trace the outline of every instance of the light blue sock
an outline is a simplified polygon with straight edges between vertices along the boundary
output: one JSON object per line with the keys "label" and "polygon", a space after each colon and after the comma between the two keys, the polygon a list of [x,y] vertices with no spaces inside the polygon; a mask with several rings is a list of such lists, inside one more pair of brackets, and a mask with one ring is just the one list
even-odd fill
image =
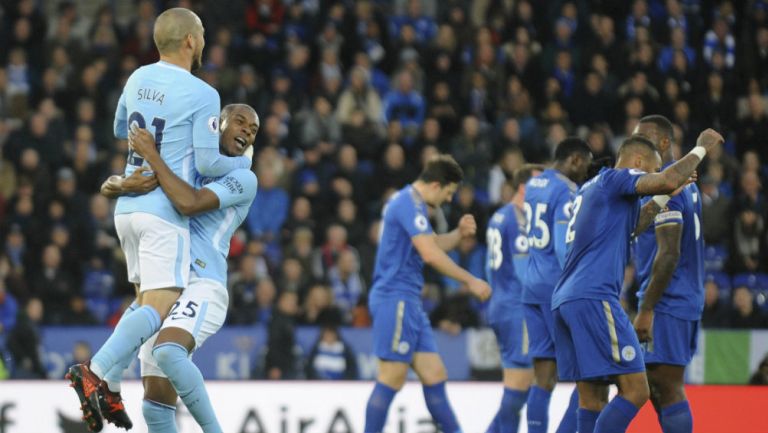
{"label": "light blue sock", "polygon": [[596,422],[595,426],[594,433],[625,433],[629,425],[636,415],[638,411],[637,407],[627,400],[620,396],[615,396],[601,412]]}
{"label": "light blue sock", "polygon": [[579,407],[579,397],[577,389],[574,387],[570,400],[569,405],[555,433],[577,433],[577,411]]}
{"label": "light blue sock", "polygon": [[445,388],[445,381],[434,385],[423,385],[423,390],[426,403],[428,409],[433,418],[438,424],[444,433],[460,433],[461,431],[453,411],[448,400]]}
{"label": "light blue sock", "polygon": [[526,401],[528,392],[505,388],[498,417],[498,433],[515,433],[519,430],[520,412]]}
{"label": "light blue sock", "polygon": [[548,413],[551,396],[551,392],[535,385],[530,388],[527,403],[527,420],[529,433],[546,433],[548,428]]}
{"label": "light blue sock", "polygon": [[684,400],[661,409],[661,425],[664,433],[691,433],[693,430],[693,422],[692,415],[688,401]]}
{"label": "light blue sock", "polygon": [[379,382],[376,382],[375,386],[369,398],[366,409],[364,433],[381,433],[384,427],[390,405],[397,391],[390,387]]}
{"label": "light blue sock", "polygon": [[[103,379],[107,384],[110,391],[119,393],[121,390],[121,383],[123,372],[129,367],[131,362],[136,357],[139,347],[128,356],[113,367],[105,374]],[[127,316],[140,307],[137,301],[134,300],[126,309],[118,322],[118,324],[124,320]]]}
{"label": "light blue sock", "polygon": [[580,408],[577,410],[578,432],[581,433],[593,433],[595,429],[595,424],[600,414],[600,411],[593,411],[586,409]]}
{"label": "light blue sock", "polygon": [[124,317],[118,324],[112,334],[97,353],[92,357],[90,368],[99,378],[103,378],[108,371],[137,349],[160,328],[161,322],[160,315],[153,307],[146,305],[137,309],[132,313]]}
{"label": "light blue sock", "polygon": [[154,433],[177,433],[177,429],[175,421],[176,409],[175,407],[144,399],[142,405],[142,412],[149,432]]}
{"label": "light blue sock", "polygon": [[160,368],[167,377],[193,417],[205,433],[223,433],[217,420],[208,395],[201,372],[189,357],[186,348],[175,343],[164,343],[154,347],[152,353]]}

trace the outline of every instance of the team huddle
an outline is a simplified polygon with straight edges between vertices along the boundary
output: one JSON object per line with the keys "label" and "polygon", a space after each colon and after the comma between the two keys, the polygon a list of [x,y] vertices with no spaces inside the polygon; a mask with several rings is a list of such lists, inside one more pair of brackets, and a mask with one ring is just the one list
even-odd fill
{"label": "team huddle", "polygon": [[[373,320],[373,346],[379,361],[378,377],[365,411],[365,433],[382,433],[391,403],[412,367],[422,383],[427,409],[444,433],[462,432],[446,394],[446,370],[421,301],[424,263],[463,284],[473,295],[488,303],[488,320],[498,339],[502,359],[504,390],[498,413],[487,428],[489,433],[517,432],[522,406],[526,406],[528,432],[547,432],[550,396],[558,380],[578,383],[557,432],[624,432],[640,408],[650,398],[665,433],[691,432],[693,420],[683,387],[684,370],[696,350],[698,323],[703,307],[703,240],[700,235],[701,205],[695,178],[696,166],[723,138],[713,130],[702,131],[692,152],[675,162],[672,153],[674,138],[671,122],[662,116],[646,116],[620,147],[615,167],[605,167],[588,180],[593,157],[586,142],[569,137],[557,145],[552,166],[524,165],[508,182],[515,196],[491,217],[486,234],[488,283],[461,268],[447,255],[464,237],[477,236],[475,218],[465,214],[454,231],[436,235],[429,220],[433,211],[452,198],[464,174],[452,156],[440,155],[428,161],[418,179],[393,195],[382,212],[382,228],[368,304]],[[92,431],[101,431],[105,420],[127,430],[133,426],[120,398],[120,379],[131,361],[138,355],[144,387],[143,417],[151,433],[176,433],[175,404],[179,396],[204,432],[222,432],[200,373],[189,356],[223,325],[228,307],[227,260],[229,241],[256,197],[257,180],[251,169],[254,140],[259,128],[259,117],[249,105],[235,104],[221,108],[217,91],[191,74],[201,63],[204,30],[200,19],[188,9],[174,8],[159,15],[153,32],[161,61],[136,70],[126,83],[115,114],[114,135],[131,144],[124,175],[109,177],[102,186],[102,194],[116,199],[115,226],[126,258],[129,280],[136,285],[137,299],[124,314],[111,336],[88,363],[72,366],[67,375],[80,400],[83,416]],[[639,312],[633,324],[619,302],[625,269],[633,251],[641,283]],[[608,384],[617,384],[619,394],[608,403]]]}

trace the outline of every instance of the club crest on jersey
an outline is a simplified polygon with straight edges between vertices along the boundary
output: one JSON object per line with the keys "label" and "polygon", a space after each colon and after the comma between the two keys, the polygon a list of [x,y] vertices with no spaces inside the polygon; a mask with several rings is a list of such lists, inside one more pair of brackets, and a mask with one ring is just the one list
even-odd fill
{"label": "club crest on jersey", "polygon": [[426,231],[428,226],[427,218],[423,215],[420,214],[415,217],[414,223],[415,227],[420,231]]}
{"label": "club crest on jersey", "polygon": [[403,341],[399,343],[398,348],[398,352],[401,354],[407,354],[410,348],[409,343],[404,341]]}
{"label": "club crest on jersey", "polygon": [[209,130],[213,133],[218,133],[219,129],[219,120],[217,116],[213,116],[208,119],[208,124]]}
{"label": "club crest on jersey", "polygon": [[628,362],[632,361],[635,359],[636,355],[636,351],[634,347],[629,345],[623,347],[621,351],[621,355],[622,359]]}

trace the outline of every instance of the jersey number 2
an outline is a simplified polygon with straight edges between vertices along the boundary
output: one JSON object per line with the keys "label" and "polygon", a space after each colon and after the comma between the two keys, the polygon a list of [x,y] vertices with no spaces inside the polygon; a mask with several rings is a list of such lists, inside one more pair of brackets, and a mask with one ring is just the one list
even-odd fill
{"label": "jersey number 2", "polygon": [[[163,137],[163,133],[166,121],[164,118],[155,117],[152,121],[152,125],[155,129],[155,142],[159,153]],[[128,118],[128,123],[129,131],[131,125],[135,122],[139,128],[146,129],[146,122],[142,114],[138,112],[132,112]],[[131,149],[130,148],[127,159],[128,164],[134,166],[143,166],[144,159]]]}
{"label": "jersey number 2", "polygon": [[566,244],[570,243],[574,240],[575,236],[575,232],[573,229],[574,224],[582,203],[583,196],[577,196],[573,204],[573,213],[570,221],[567,227],[566,238]]}

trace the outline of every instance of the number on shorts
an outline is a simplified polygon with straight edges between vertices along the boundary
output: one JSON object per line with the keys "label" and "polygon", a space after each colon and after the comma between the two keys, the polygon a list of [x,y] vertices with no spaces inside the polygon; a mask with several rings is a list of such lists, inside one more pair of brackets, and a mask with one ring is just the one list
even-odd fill
{"label": "number on shorts", "polygon": [[[193,318],[196,316],[199,305],[193,301],[188,301],[186,305],[181,312],[181,315],[189,318]],[[174,304],[168,316],[173,320],[175,320],[178,313],[179,313],[178,308],[180,306],[180,302],[178,301],[174,303]]]}

